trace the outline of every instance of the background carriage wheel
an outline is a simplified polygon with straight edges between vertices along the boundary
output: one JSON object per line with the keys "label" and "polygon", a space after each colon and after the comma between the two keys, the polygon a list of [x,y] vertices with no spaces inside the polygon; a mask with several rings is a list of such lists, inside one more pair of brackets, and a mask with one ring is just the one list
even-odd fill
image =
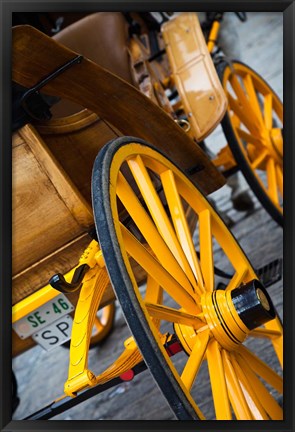
{"label": "background carriage wheel", "polygon": [[231,63],[221,62],[216,68],[228,99],[228,107],[227,112],[221,124],[229,146],[238,165],[256,196],[264,208],[279,225],[283,226],[283,105],[279,98],[272,89],[259,74],[241,62],[235,60]]}
{"label": "background carriage wheel", "polygon": [[[257,280],[253,268],[236,241],[225,225],[206,199],[181,171],[164,156],[141,140],[130,137],[113,140],[101,150],[95,161],[92,180],[92,199],[97,233],[111,281],[128,324],[152,374],[178,419],[209,419],[281,419],[280,394],[282,390],[281,368],[282,364],[282,328],[267,292]],[[232,272],[233,276],[225,290],[215,290],[214,265],[217,259],[222,260],[224,269]],[[135,261],[146,273],[146,284],[138,285],[133,268]],[[212,396],[203,409],[204,399],[203,387],[211,388]],[[197,220],[197,228],[193,235],[189,219],[193,217]],[[200,260],[195,251],[196,246],[200,252]]]}

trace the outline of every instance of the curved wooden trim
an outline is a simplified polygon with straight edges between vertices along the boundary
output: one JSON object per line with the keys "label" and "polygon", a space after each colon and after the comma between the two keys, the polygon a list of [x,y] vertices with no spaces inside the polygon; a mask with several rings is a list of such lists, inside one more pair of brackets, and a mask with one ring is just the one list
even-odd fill
{"label": "curved wooden trim", "polygon": [[44,134],[59,134],[77,131],[82,129],[98,121],[99,117],[95,114],[86,109],[79,112],[69,116],[53,119],[48,122],[42,122],[35,126],[39,133]]}

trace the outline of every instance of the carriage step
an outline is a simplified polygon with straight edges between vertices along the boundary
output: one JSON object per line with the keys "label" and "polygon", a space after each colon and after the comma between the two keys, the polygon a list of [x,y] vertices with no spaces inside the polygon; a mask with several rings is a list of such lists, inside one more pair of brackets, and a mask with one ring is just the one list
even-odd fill
{"label": "carriage step", "polygon": [[256,270],[256,273],[265,288],[267,288],[282,279],[282,263],[283,262],[282,258],[277,258],[266,265]]}

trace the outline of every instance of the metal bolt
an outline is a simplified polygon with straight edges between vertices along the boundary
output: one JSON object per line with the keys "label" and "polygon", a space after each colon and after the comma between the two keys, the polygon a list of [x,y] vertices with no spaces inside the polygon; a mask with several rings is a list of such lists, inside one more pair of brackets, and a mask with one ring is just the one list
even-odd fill
{"label": "metal bolt", "polygon": [[267,298],[263,292],[259,287],[256,291],[256,294],[258,298],[261,303],[262,306],[268,311],[270,310],[270,306],[268,301]]}

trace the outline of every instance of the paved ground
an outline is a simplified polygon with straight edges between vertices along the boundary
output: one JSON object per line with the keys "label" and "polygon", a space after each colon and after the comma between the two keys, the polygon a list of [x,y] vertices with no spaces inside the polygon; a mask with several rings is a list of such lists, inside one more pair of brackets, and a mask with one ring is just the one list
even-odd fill
{"label": "paved ground", "polygon": [[[130,419],[134,420],[153,419],[165,420],[175,418],[172,413],[149,372],[145,371],[132,381],[113,388],[54,418],[56,419],[83,420],[97,420],[102,419],[113,420]],[[67,375],[68,350],[62,347],[56,348],[50,355],[38,346],[12,360],[19,386],[19,395],[22,401],[14,415],[14,419],[21,419],[47,404],[63,393],[63,385]],[[242,59],[261,74],[272,86],[282,98],[282,13],[249,13],[247,22],[243,25],[237,20],[237,26],[241,41]],[[254,197],[255,209],[251,215],[236,212],[232,207],[229,197],[229,190],[227,186],[213,194],[218,208],[227,213],[235,222],[232,231],[251,260],[254,267],[259,267],[268,262],[283,255],[283,235],[282,230],[270,217],[260,205]],[[90,367],[97,373],[102,370],[114,360],[123,349],[123,342],[130,334],[118,305],[116,317],[115,330],[101,347],[97,347],[90,352]],[[282,280],[270,288],[270,293],[278,310],[282,312]],[[203,404],[206,408],[210,396],[207,377],[203,374],[201,386],[203,397]],[[219,128],[208,141],[214,148],[223,138]]]}

